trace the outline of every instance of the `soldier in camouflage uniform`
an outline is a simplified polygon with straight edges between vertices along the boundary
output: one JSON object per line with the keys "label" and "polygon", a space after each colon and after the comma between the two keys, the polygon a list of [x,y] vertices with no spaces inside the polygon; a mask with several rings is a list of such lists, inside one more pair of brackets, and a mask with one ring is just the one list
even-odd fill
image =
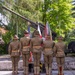
{"label": "soldier in camouflage uniform", "polygon": [[47,34],[46,39],[47,40],[43,41],[43,49],[44,55],[45,65],[46,71],[46,75],[53,75],[51,74],[52,68],[53,56],[54,51],[53,50],[54,45],[55,43],[51,40],[51,36],[49,34],[48,36]]}
{"label": "soldier in camouflage uniform", "polygon": [[40,59],[41,55],[42,47],[41,45],[43,41],[39,36],[39,33],[36,29],[34,32],[34,36],[31,40],[30,46],[31,44],[31,50],[33,54],[34,62],[34,75],[39,75],[40,67],[39,68],[40,64]]}
{"label": "soldier in camouflage uniform", "polygon": [[55,51],[56,59],[58,67],[58,75],[64,75],[63,71],[64,67],[65,59],[65,55],[64,51],[66,48],[66,46],[64,42],[63,43],[63,38],[64,37],[60,36],[58,37],[58,41],[55,45]]}
{"label": "soldier in camouflage uniform", "polygon": [[24,37],[23,37],[20,39],[22,52],[23,63],[24,69],[24,74],[27,75],[28,75],[28,62],[30,55],[30,39],[29,34],[26,30],[24,33]]}
{"label": "soldier in camouflage uniform", "polygon": [[18,39],[17,35],[15,35],[12,42],[9,44],[9,46],[8,50],[11,57],[12,63],[13,75],[18,73],[18,64],[20,57],[20,53],[21,45]]}

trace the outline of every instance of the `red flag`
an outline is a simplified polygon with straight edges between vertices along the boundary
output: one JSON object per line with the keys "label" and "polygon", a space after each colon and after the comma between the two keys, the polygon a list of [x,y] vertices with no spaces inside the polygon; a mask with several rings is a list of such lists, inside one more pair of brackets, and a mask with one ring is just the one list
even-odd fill
{"label": "red flag", "polygon": [[32,62],[33,60],[33,55],[31,51],[30,50],[30,55],[29,62]]}

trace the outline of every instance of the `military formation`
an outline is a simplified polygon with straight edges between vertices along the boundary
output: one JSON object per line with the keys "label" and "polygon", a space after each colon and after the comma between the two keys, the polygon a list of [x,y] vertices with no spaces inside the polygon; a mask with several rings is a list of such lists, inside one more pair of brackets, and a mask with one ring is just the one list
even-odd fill
{"label": "military formation", "polygon": [[39,37],[39,33],[36,29],[34,32],[34,37],[32,38],[30,38],[29,33],[26,31],[24,31],[24,37],[21,38],[19,42],[19,37],[18,39],[17,35],[14,35],[13,40],[9,45],[9,46],[8,50],[11,57],[12,63],[13,75],[18,74],[18,63],[20,59],[20,55],[22,55],[23,63],[23,65],[24,75],[29,75],[28,68],[29,70],[28,64],[29,66],[29,61],[28,61],[30,57],[30,51],[32,52],[34,61],[33,60],[34,68],[34,75],[40,75],[40,62],[41,54],[43,51],[44,58],[44,62],[46,71],[46,75],[52,75],[52,69],[53,57],[56,57],[56,60],[58,68],[58,75],[64,75],[64,71],[63,73],[64,68],[65,56],[64,50],[66,49],[66,46],[64,42],[63,41],[63,37],[61,36],[58,37],[58,41],[56,42],[55,43],[52,39],[51,41],[51,36],[49,35],[47,35],[45,40],[43,40],[43,39]]}

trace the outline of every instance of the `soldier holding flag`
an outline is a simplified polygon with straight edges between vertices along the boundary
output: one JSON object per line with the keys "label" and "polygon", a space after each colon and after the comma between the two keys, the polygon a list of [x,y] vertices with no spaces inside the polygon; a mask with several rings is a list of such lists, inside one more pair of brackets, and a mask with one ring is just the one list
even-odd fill
{"label": "soldier holding flag", "polygon": [[41,45],[43,41],[39,36],[39,32],[36,30],[34,32],[34,36],[31,40],[30,46],[31,44],[31,50],[33,54],[34,62],[34,75],[39,75],[40,69],[39,65],[40,67],[40,60],[42,48]]}
{"label": "soldier holding flag", "polygon": [[30,36],[28,32],[29,31],[24,31],[24,38],[23,36],[20,40],[21,44],[22,56],[23,60],[24,72],[25,75],[28,75],[28,63],[30,62],[28,62],[30,55]]}
{"label": "soldier holding flag", "polygon": [[43,46],[44,58],[46,71],[46,75],[53,75],[51,74],[52,68],[53,56],[54,52],[53,49],[55,44],[52,40],[52,34],[51,36],[50,31],[48,23],[46,25],[46,30],[45,34],[46,32],[45,41],[43,41]]}

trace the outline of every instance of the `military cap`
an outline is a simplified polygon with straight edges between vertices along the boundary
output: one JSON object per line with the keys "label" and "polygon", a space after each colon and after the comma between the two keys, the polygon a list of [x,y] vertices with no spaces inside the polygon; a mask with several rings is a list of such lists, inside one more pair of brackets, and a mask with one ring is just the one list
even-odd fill
{"label": "military cap", "polygon": [[59,40],[63,40],[63,37],[61,36],[56,37],[59,39],[57,40],[61,39]]}
{"label": "military cap", "polygon": [[29,32],[25,30],[24,33],[25,34],[29,34]]}
{"label": "military cap", "polygon": [[39,35],[39,31],[37,30],[35,30],[34,33],[34,35]]}
{"label": "military cap", "polygon": [[14,35],[13,39],[19,39],[17,35]]}

